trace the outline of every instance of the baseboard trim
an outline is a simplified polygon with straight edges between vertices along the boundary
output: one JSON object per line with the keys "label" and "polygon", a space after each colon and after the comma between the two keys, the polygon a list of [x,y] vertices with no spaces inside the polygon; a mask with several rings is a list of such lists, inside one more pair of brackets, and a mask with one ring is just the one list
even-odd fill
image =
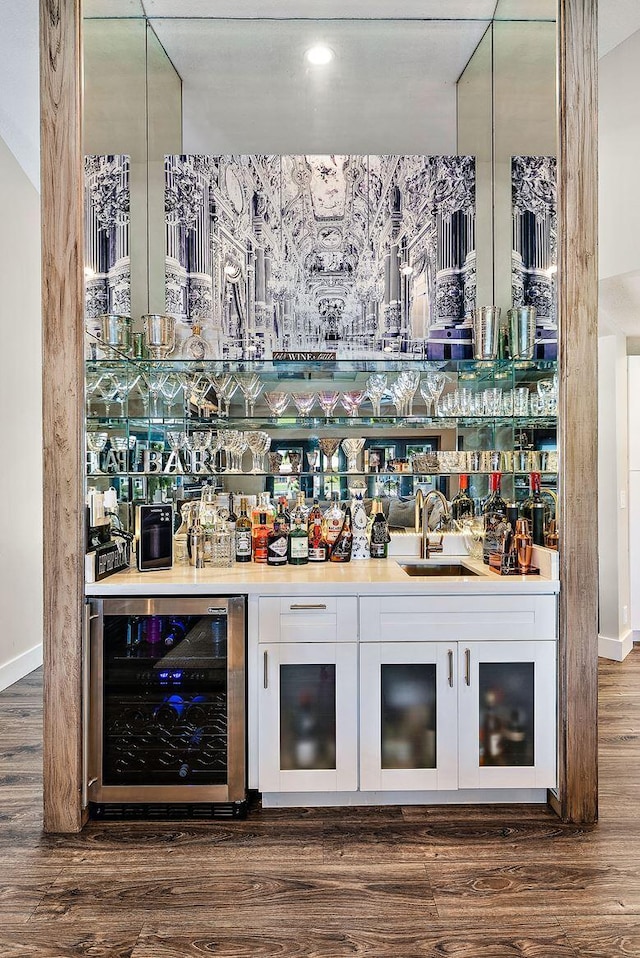
{"label": "baseboard trim", "polygon": [[0,665],[0,691],[7,688],[27,675],[34,670],[42,665],[43,661],[43,650],[42,643],[22,653],[4,664]]}
{"label": "baseboard trim", "polygon": [[623,661],[633,648],[633,634],[630,630],[621,636],[614,638],[601,635],[598,636],[598,656],[616,661]]}

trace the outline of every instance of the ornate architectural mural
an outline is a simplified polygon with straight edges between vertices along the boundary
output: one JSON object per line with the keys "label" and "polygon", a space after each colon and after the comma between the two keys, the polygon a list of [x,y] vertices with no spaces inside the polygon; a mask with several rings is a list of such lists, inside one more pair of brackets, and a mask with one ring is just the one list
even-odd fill
{"label": "ornate architectural mural", "polygon": [[243,358],[268,357],[278,350],[330,350],[349,357],[385,356],[391,351],[426,356],[465,355],[470,343],[470,313],[475,305],[475,160],[471,157],[435,156],[264,155],[182,156],[165,157],[166,269],[166,311],[187,326],[200,325],[215,357]]}
{"label": "ornate architectural mural", "polygon": [[129,156],[125,155],[85,156],[85,319],[88,330],[100,336],[100,325],[96,319],[104,313],[115,313],[130,316],[131,310],[130,230]]}
{"label": "ornate architectural mural", "polygon": [[557,163],[555,157],[528,156],[513,156],[512,161],[512,206],[513,228],[512,271],[512,297],[514,306],[531,305],[536,307],[539,338],[550,342],[557,341],[557,308],[556,285],[557,259],[557,210],[556,183]]}

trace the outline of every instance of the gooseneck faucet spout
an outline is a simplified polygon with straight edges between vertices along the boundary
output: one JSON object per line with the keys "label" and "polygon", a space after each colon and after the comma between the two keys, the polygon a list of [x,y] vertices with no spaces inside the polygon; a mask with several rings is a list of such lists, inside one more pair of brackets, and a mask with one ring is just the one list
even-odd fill
{"label": "gooseneck faucet spout", "polygon": [[[439,519],[438,526],[441,530],[449,528],[450,520],[449,504],[445,496],[438,490],[429,490],[426,496],[422,497],[421,520],[421,545],[420,554],[422,558],[428,558],[432,552],[442,552],[443,546],[443,536],[440,537],[440,542],[436,545],[430,544],[429,539],[429,506],[432,496],[440,501],[442,505],[441,515]],[[416,512],[418,508],[418,496],[416,496]],[[420,489],[418,493],[422,496]]]}

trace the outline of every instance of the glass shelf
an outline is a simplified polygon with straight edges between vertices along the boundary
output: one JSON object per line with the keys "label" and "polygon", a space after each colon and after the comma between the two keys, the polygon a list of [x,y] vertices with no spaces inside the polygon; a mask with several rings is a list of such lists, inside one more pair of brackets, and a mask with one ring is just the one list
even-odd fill
{"label": "glass shelf", "polygon": [[[191,472],[143,472],[137,471],[101,473],[87,473],[87,480],[127,478],[156,478],[173,479],[184,478],[201,480],[235,478],[276,478],[283,479],[320,478],[324,479],[333,478],[397,479],[401,478],[424,479],[436,477],[460,476],[462,470],[453,471],[434,471],[430,473],[396,472],[349,472],[343,471],[280,473],[263,472],[257,473],[248,471],[238,472],[195,473]],[[492,470],[466,470],[465,474],[472,476],[489,476]],[[528,476],[530,472],[519,470],[505,470],[503,475]],[[554,471],[539,471],[542,476],[554,476],[558,474]]]}
{"label": "glass shelf", "polygon": [[85,418],[88,423],[123,428],[127,423],[134,428],[140,429],[152,426],[173,428],[177,426],[200,428],[243,428],[312,429],[361,427],[427,429],[434,430],[464,428],[479,428],[485,426],[527,428],[554,429],[556,425],[555,417],[546,416],[532,417],[503,416],[453,417],[428,417],[416,415],[409,417],[332,417],[328,418],[296,417],[253,417],[205,418],[165,416],[107,416],[92,415]]}

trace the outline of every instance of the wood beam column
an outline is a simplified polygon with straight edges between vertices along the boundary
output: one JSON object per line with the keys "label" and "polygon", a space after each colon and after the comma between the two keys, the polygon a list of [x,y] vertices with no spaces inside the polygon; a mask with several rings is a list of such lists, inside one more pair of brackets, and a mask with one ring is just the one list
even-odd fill
{"label": "wood beam column", "polygon": [[597,508],[597,343],[598,276],[597,269],[597,0],[558,0],[558,214],[559,404],[561,592],[560,599],[560,679],[559,801],[553,804],[564,821],[588,824],[597,820],[597,670],[598,596]]}
{"label": "wood beam column", "polygon": [[81,677],[84,544],[83,525],[83,312],[83,208],[81,0],[40,0],[40,44],[43,358],[44,484],[44,827],[47,832],[76,832],[82,827],[81,789],[82,769],[82,684]]}

